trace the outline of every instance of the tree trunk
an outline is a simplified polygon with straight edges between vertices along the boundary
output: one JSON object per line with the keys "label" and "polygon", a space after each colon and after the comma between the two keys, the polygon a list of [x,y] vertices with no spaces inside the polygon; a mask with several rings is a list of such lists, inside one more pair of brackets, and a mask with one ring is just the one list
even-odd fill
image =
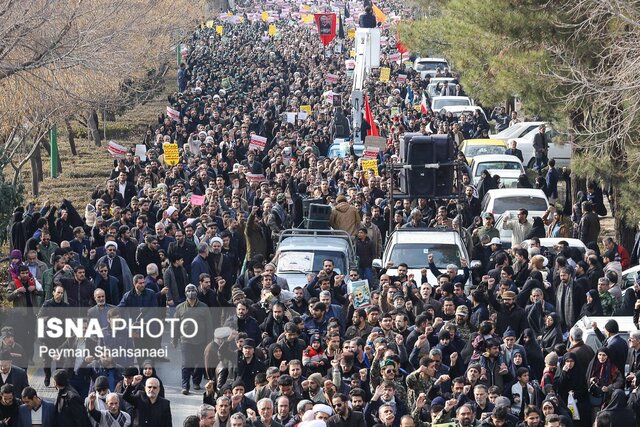
{"label": "tree trunk", "polygon": [[65,123],[65,127],[67,132],[67,136],[69,143],[72,155],[76,156],[78,155],[75,143],[75,134],[71,125],[69,118],[64,118]]}
{"label": "tree trunk", "polygon": [[97,112],[95,109],[92,109],[87,112],[87,120],[88,134],[89,138],[93,141],[96,146],[101,146],[101,136],[99,128],[99,120]]}
{"label": "tree trunk", "polygon": [[635,233],[636,231],[633,224],[628,224],[626,220],[618,213],[622,211],[618,201],[622,199],[621,198],[619,187],[615,186],[613,190],[614,199],[612,208],[616,214],[614,215],[615,233],[616,241],[624,247],[630,252],[634,245],[635,239]]}
{"label": "tree trunk", "polygon": [[42,165],[39,144],[30,159],[32,175],[31,179],[32,183],[32,193],[35,198],[39,195],[39,187],[41,172]]}
{"label": "tree trunk", "polygon": [[[578,202],[577,195],[578,191],[582,191],[584,193],[586,190],[586,185],[587,181],[585,178],[576,176],[577,175],[573,174],[572,175],[571,189],[566,189],[566,191],[571,191],[573,203]],[[571,124],[572,128],[576,131],[584,131],[584,123],[583,125],[584,113],[581,111],[576,111],[571,114]],[[570,142],[572,145],[572,155],[575,156],[581,152],[576,146],[575,141],[576,136],[573,133],[570,137]]]}

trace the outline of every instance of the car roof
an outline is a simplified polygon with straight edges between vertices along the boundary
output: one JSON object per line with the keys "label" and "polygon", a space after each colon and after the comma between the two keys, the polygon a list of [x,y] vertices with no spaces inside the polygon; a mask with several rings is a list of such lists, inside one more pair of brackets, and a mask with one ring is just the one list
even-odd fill
{"label": "car roof", "polygon": [[485,139],[479,138],[481,139],[467,139],[463,141],[463,144],[468,146],[469,145],[485,145],[500,146],[504,146],[506,149],[506,145],[505,141],[501,140],[489,139]]}
{"label": "car roof", "polygon": [[522,196],[529,197],[537,197],[546,199],[547,198],[545,194],[541,189],[519,188],[514,189],[508,188],[503,189],[493,189],[488,191],[485,197],[489,196],[494,199],[506,197]]}
{"label": "car roof", "polygon": [[[566,241],[569,245],[569,247],[581,248],[586,250],[586,246],[580,239],[570,238],[553,237],[551,238],[539,238],[541,246],[549,248],[555,246],[558,242],[562,241]],[[527,249],[531,241],[530,239],[522,242],[523,248]]]}
{"label": "car roof", "polygon": [[[440,109],[443,110],[450,111],[454,113],[457,112],[463,111],[478,110],[482,110],[481,107],[477,106],[465,106],[457,105],[455,106],[444,106]],[[436,97],[439,98],[441,97]],[[459,97],[454,97],[457,98]]]}
{"label": "car roof", "polygon": [[[576,321],[576,326],[583,330],[592,330],[591,323],[595,321],[599,329],[603,331],[606,323],[610,320],[612,320],[611,316],[608,317],[604,316],[586,316]],[[618,323],[620,333],[621,332],[628,332],[633,331],[637,329],[633,322],[633,316],[615,316],[614,320]]]}
{"label": "car roof", "polygon": [[437,96],[432,98],[434,99],[432,100],[447,100],[454,99],[452,100],[459,99],[471,99],[467,96]]}
{"label": "car roof", "polygon": [[457,244],[460,240],[459,234],[453,230],[446,230],[429,228],[419,229],[412,228],[410,229],[400,229],[393,232],[391,236],[395,243],[432,243]]}
{"label": "car roof", "polygon": [[321,250],[335,250],[342,251],[347,247],[347,243],[344,239],[327,236],[316,237],[305,235],[293,236],[287,237],[280,241],[278,247],[278,251],[287,250],[285,251],[295,250],[299,251],[320,249]]}
{"label": "car roof", "polygon": [[419,57],[414,61],[418,62],[425,61],[433,61],[448,62],[447,60],[443,58],[431,57]]}
{"label": "car roof", "polygon": [[508,162],[514,162],[521,163],[519,159],[515,156],[503,154],[488,154],[484,155],[478,155],[473,157],[473,163],[482,163],[499,161]]}

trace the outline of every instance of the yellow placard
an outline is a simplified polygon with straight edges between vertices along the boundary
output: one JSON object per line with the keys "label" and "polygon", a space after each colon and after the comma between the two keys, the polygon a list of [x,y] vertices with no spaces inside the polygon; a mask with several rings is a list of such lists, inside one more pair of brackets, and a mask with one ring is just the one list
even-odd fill
{"label": "yellow placard", "polygon": [[239,18],[239,22],[242,23],[244,23],[245,19],[243,16],[240,16]]}
{"label": "yellow placard", "polygon": [[224,34],[223,33],[223,26],[221,25],[216,25],[216,33],[220,35]]}
{"label": "yellow placard", "polygon": [[269,14],[265,11],[264,11],[261,13],[261,17],[262,21],[267,22],[268,18],[269,18]]}
{"label": "yellow placard", "polygon": [[304,11],[308,11],[312,8],[308,5],[303,5],[302,7]]}
{"label": "yellow placard", "polygon": [[378,160],[376,159],[372,159],[368,160],[362,160],[361,166],[363,171],[372,170],[374,171],[375,176],[378,176]]}
{"label": "yellow placard", "polygon": [[349,28],[347,31],[347,37],[350,39],[355,39],[356,31],[354,28]]}
{"label": "yellow placard", "polygon": [[271,24],[269,25],[268,34],[269,36],[273,37],[276,35],[277,29],[275,24]]}
{"label": "yellow placard", "polygon": [[310,14],[304,14],[303,13],[302,18],[303,23],[308,24],[312,23],[314,20],[314,15]]}
{"label": "yellow placard", "polygon": [[164,155],[164,159],[167,164],[171,166],[174,166],[179,163],[179,158],[180,160],[178,149],[178,145],[174,143],[164,143],[163,145]]}
{"label": "yellow placard", "polygon": [[311,106],[312,105],[301,105],[300,107],[300,111],[306,112],[307,114],[311,114],[312,111]]}
{"label": "yellow placard", "polygon": [[351,49],[349,53],[350,55],[350,57],[355,58],[356,54],[356,51],[353,49]]}
{"label": "yellow placard", "polygon": [[206,24],[205,24],[207,28],[213,28],[214,24],[214,21],[212,20],[206,21]]}
{"label": "yellow placard", "polygon": [[390,73],[391,71],[389,67],[381,67],[380,70],[380,81],[383,82],[388,82],[390,79]]}

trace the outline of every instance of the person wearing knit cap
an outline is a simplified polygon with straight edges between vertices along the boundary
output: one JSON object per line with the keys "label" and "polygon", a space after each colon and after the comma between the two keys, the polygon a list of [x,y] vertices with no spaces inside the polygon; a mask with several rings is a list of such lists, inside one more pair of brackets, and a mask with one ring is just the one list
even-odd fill
{"label": "person wearing knit cap", "polygon": [[307,380],[302,382],[302,386],[304,391],[303,396],[308,399],[315,403],[321,403],[325,404],[328,403],[325,398],[323,387],[324,380],[321,373],[314,373],[309,376]]}

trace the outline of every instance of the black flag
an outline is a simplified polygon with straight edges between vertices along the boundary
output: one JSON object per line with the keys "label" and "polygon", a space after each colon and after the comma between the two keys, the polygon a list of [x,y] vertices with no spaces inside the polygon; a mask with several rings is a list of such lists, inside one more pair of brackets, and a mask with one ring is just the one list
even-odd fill
{"label": "black flag", "polygon": [[348,2],[345,2],[344,14],[345,18],[349,18],[350,16],[350,14],[348,6]]}
{"label": "black flag", "polygon": [[343,24],[342,17],[340,14],[339,17],[338,38],[341,39],[345,39],[345,34]]}

